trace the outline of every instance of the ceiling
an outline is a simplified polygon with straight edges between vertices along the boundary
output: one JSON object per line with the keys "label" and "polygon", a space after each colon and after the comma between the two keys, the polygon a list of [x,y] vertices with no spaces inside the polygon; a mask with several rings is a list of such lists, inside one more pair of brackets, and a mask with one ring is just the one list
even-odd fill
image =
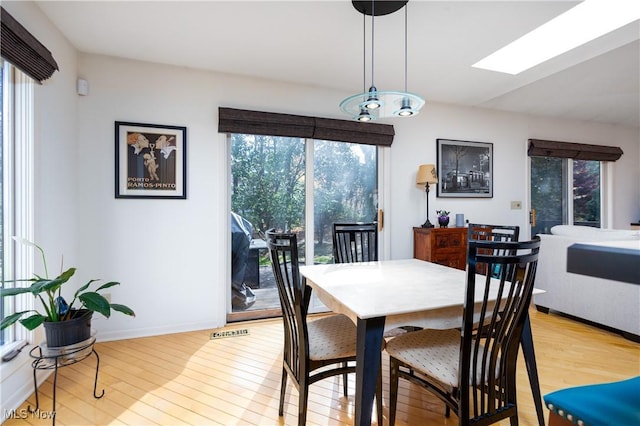
{"label": "ceiling", "polygon": [[[371,65],[367,63],[367,82],[363,81],[363,15],[357,12],[349,0],[237,1],[157,1],[153,2],[79,1],[37,1],[39,7],[79,51],[290,82],[342,90],[347,95],[362,91],[371,84]],[[443,1],[411,0],[408,5],[408,90],[419,94],[429,101],[636,127],[640,127],[640,25],[638,21],[515,76],[472,68],[473,63],[575,5],[578,1]],[[379,90],[404,90],[404,12],[375,18],[375,84]],[[341,99],[336,99],[336,110],[331,115],[340,116],[338,105]],[[370,53],[370,36],[367,36],[367,58]]]}

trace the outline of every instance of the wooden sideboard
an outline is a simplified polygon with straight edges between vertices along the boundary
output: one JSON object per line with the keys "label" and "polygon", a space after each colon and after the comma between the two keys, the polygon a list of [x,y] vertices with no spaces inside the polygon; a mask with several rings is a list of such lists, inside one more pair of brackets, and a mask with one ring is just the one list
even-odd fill
{"label": "wooden sideboard", "polygon": [[434,228],[429,228],[413,227],[414,243],[414,258],[432,262],[464,270],[466,266],[467,236],[468,229],[464,227]]}

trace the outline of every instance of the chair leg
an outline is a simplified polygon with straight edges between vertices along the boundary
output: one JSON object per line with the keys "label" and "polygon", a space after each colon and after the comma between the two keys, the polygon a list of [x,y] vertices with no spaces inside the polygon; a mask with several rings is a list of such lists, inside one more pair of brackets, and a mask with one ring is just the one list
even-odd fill
{"label": "chair leg", "polygon": [[398,361],[391,357],[390,360],[390,369],[389,402],[389,426],[395,426],[395,421],[397,404],[398,390],[398,381],[399,377],[398,372],[399,366]]}
{"label": "chair leg", "polygon": [[[346,398],[348,395],[348,375],[349,374],[345,373],[343,375],[343,393]],[[348,363],[347,362],[343,362],[343,366],[345,369],[348,365]]]}
{"label": "chair leg", "polygon": [[380,362],[380,367],[377,381],[376,390],[376,403],[377,411],[378,425],[381,426],[383,425],[383,404],[382,391],[383,387],[382,378],[382,362]]}
{"label": "chair leg", "polygon": [[286,392],[287,376],[287,372],[285,368],[283,367],[282,373],[281,384],[280,398],[279,405],[279,416],[283,417],[283,409],[285,396]]}
{"label": "chair leg", "polygon": [[[445,417],[448,418],[450,417],[451,411],[450,407],[447,405],[445,405]],[[457,390],[458,389],[454,387],[452,390],[452,393],[451,393],[446,396],[451,397],[452,394],[456,394]]]}
{"label": "chair leg", "polygon": [[521,337],[521,345],[529,379],[537,415],[539,426],[545,426],[542,400],[540,390],[536,359],[534,349],[529,315],[527,315]]}
{"label": "chair leg", "polygon": [[298,407],[299,405],[298,416],[298,426],[306,426],[307,401],[308,403],[309,384],[308,379],[303,378],[300,382],[299,389],[299,402]]}
{"label": "chair leg", "polygon": [[510,418],[510,426],[517,426],[519,425],[518,416],[516,415],[511,417]]}

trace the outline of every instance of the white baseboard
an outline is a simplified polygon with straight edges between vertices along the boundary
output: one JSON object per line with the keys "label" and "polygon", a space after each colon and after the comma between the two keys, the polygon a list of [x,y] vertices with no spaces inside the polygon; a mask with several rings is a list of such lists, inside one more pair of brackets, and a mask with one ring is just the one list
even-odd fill
{"label": "white baseboard", "polygon": [[170,334],[194,331],[219,328],[221,325],[213,321],[206,321],[206,322],[183,324],[167,326],[136,329],[134,329],[108,332],[98,331],[96,338],[97,342],[102,342],[120,340]]}

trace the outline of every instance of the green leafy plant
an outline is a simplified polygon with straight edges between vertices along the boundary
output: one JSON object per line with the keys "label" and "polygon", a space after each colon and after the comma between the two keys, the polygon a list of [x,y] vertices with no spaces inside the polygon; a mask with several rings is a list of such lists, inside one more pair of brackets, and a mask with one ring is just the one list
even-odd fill
{"label": "green leafy plant", "polygon": [[[119,285],[119,282],[110,281],[93,290],[89,290],[90,286],[100,280],[95,278],[91,280],[76,291],[70,303],[66,304],[62,298],[61,292],[62,286],[72,278],[76,271],[74,267],[68,269],[53,279],[49,280],[45,254],[43,249],[37,245],[27,240],[16,239],[23,243],[34,247],[41,252],[46,277],[41,277],[36,274],[33,278],[17,280],[15,281],[29,281],[33,283],[28,287],[0,288],[0,297],[4,298],[21,294],[30,293],[41,300],[44,310],[44,314],[34,310],[28,310],[14,313],[2,319],[0,329],[8,327],[18,321],[29,330],[35,329],[46,321],[53,322],[67,321],[73,318],[74,313],[81,309],[100,313],[106,317],[110,317],[112,310],[135,317],[134,310],[124,305],[111,303],[99,292],[108,288]],[[77,304],[78,308],[73,308]]]}
{"label": "green leafy plant", "polygon": [[450,212],[445,210],[436,210],[438,217],[446,217],[448,216]]}

